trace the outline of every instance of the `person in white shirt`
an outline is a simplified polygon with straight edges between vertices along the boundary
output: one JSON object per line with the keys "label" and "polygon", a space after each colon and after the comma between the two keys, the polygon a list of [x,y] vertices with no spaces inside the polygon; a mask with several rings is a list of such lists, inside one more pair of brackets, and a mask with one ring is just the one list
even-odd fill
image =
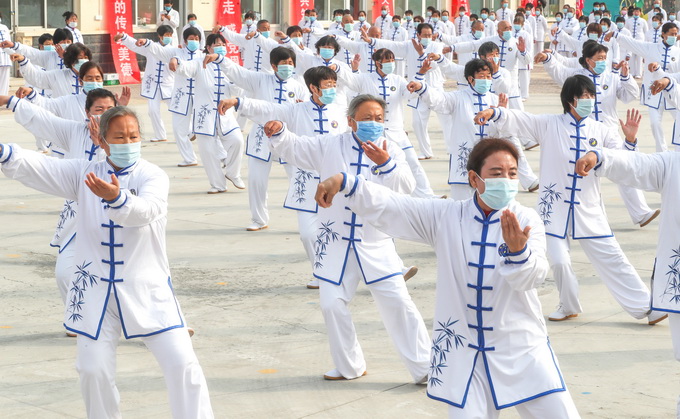
{"label": "person in white shirt", "polygon": [[362,10],[358,12],[358,22],[355,23],[354,31],[360,32],[363,27],[366,31],[371,28],[371,24],[366,20],[366,12]]}
{"label": "person in white shirt", "polygon": [[180,19],[178,11],[173,9],[174,0],[163,0],[163,9],[161,13],[160,13],[158,25],[169,25],[173,30],[173,35],[172,46],[178,46],[178,39],[177,30],[180,24]]}
{"label": "person in white shirt", "polygon": [[483,22],[484,28],[484,36],[493,36],[496,32],[496,23],[490,18],[489,14],[490,12],[488,8],[482,8],[480,13],[480,17],[479,21]]}
{"label": "person in white shirt", "polygon": [[541,6],[537,6],[535,9],[536,32],[534,41],[535,45],[534,51],[539,52],[545,50],[545,43],[546,35],[548,32],[548,27],[547,20],[543,13],[543,9]]}
{"label": "person in white shirt", "polygon": [[[316,224],[317,236],[314,252],[314,276],[320,279],[320,305],[326,326],[334,368],[322,375],[327,380],[350,380],[362,377],[367,373],[366,361],[357,338],[349,307],[359,283],[364,282],[375,301],[384,325],[410,375],[413,382],[425,384],[430,364],[430,341],[426,327],[416,306],[409,295],[401,271],[403,267],[392,238],[369,224],[347,207],[348,196],[335,195],[335,204],[331,208],[321,202]],[[287,161],[307,170],[316,170],[323,179],[342,171],[381,184],[401,194],[408,194],[414,189],[415,183],[400,147],[383,136],[385,109],[386,105],[382,99],[362,93],[353,99],[346,112],[346,124],[352,129],[343,133],[310,137],[299,136],[289,131],[281,121],[270,121],[265,126],[265,134],[270,137],[270,146]]]}
{"label": "person in white shirt", "polygon": [[495,14],[498,22],[505,21],[511,24],[513,23],[515,13],[509,6],[509,0],[501,0],[501,7],[497,10]]}
{"label": "person in white shirt", "polygon": [[[525,22],[524,15],[517,13],[513,22],[513,37],[517,39],[523,38],[526,46],[526,53],[531,57],[533,57],[534,45],[533,35],[528,32],[525,28],[528,26]],[[518,64],[518,79],[521,99],[524,101],[529,98],[529,87],[531,75],[531,71],[533,68],[533,61],[529,59],[529,62],[525,64]]]}
{"label": "person in white shirt", "polygon": [[651,26],[651,21],[653,16],[659,13],[663,14],[663,21],[664,23],[667,19],[668,21],[668,15],[665,9],[663,9],[661,0],[654,0],[653,3],[652,9],[647,13],[648,18],[648,22]]}
{"label": "person in white shirt", "polygon": [[[56,159],[23,149],[14,144],[0,144],[0,164],[5,175],[37,190],[77,202],[80,210],[77,218],[76,271],[72,273],[64,322],[66,328],[78,334],[76,364],[87,418],[120,418],[119,393],[115,383],[116,369],[116,352],[121,334],[127,339],[139,338],[154,355],[163,372],[173,418],[214,418],[205,377],[192,346],[186,323],[173,289],[166,249],[166,233],[169,182],[168,175],[159,167],[141,158],[141,138],[138,118],[131,109],[117,106],[104,113],[100,120],[98,141],[108,157],[104,160]],[[16,107],[21,100],[5,96],[0,98],[0,104]]]}
{"label": "person in white shirt", "polygon": [[[253,32],[257,31],[257,20],[256,15],[253,11],[249,11],[245,13],[241,29],[239,33],[244,35]],[[305,17],[309,17],[308,16],[307,10],[305,16]]]}
{"label": "person in white shirt", "polygon": [[531,29],[530,32],[535,39],[537,35],[537,26],[536,17],[534,14],[534,7],[532,3],[527,3],[525,10],[525,17],[526,25]]}
{"label": "person in white shirt", "polygon": [[75,12],[69,11],[65,11],[62,16],[64,17],[66,25],[65,25],[64,29],[68,30],[72,35],[73,43],[84,43],[84,39],[81,33],[77,28],[78,24],[78,16]]}
{"label": "person in white shirt", "polygon": [[650,29],[646,32],[645,41],[653,43],[658,43],[662,41],[662,32],[661,30],[663,22],[662,21],[663,17],[659,14],[654,16],[651,20],[651,25]]}
{"label": "person in white shirt", "polygon": [[346,205],[369,225],[390,236],[426,244],[432,247],[437,257],[437,273],[431,357],[427,393],[428,397],[447,404],[449,418],[496,418],[511,406],[524,418],[578,419],[579,415],[566,385],[548,338],[537,290],[549,272],[546,256],[545,227],[534,210],[521,205],[514,199],[517,191],[517,153],[508,142],[495,138],[483,139],[472,149],[466,171],[468,181],[475,189],[474,197],[462,201],[417,199],[405,196],[346,171],[329,177],[320,184],[317,199],[321,206],[331,208]]}
{"label": "person in white shirt", "polygon": [[301,26],[303,34],[303,43],[305,47],[313,49],[316,43],[320,37],[324,36],[326,32],[323,27],[321,23],[317,19],[317,13],[316,9],[310,9],[309,12],[308,21],[306,18]]}
{"label": "person in white shirt", "polygon": [[[7,95],[9,91],[9,87],[10,69],[12,65],[9,55],[6,51],[0,49],[0,95]],[[7,41],[11,42],[11,38],[10,33],[8,27],[4,24],[0,23],[0,43]],[[0,20],[2,19],[2,15],[0,12]]]}
{"label": "person in white shirt", "polygon": [[[192,27],[197,29],[200,33],[200,48],[203,49],[205,48],[205,32],[203,28],[198,24],[196,15],[192,13],[188,15],[188,23],[181,30],[180,34],[183,35],[186,30]],[[180,36],[179,44],[183,47],[187,47],[183,36]]]}
{"label": "person in white shirt", "polygon": [[444,26],[444,30],[446,34],[454,35],[458,32],[456,32],[456,27],[451,19],[449,12],[447,10],[443,10],[441,13],[441,21]]}
{"label": "person in white shirt", "polygon": [[337,9],[333,11],[333,17],[330,25],[327,32],[329,34],[336,34],[343,31],[344,28],[343,23],[343,19],[344,13],[343,9]]}
{"label": "person in white shirt", "polygon": [[[632,33],[632,38],[639,41],[645,41],[645,35],[648,30],[647,22],[641,18],[641,10],[638,6],[633,9],[633,16],[627,21],[625,26]],[[634,52],[630,60],[631,73],[634,78],[641,78],[643,71],[643,56]]]}
{"label": "person in white shirt", "polygon": [[404,14],[404,21],[405,21],[402,25],[402,26],[407,32],[408,38],[412,38],[416,28],[417,24],[414,20],[413,11],[411,10],[407,10]]}
{"label": "person in white shirt", "polygon": [[454,25],[456,30],[456,34],[460,36],[466,34],[470,32],[471,25],[470,18],[466,15],[467,11],[465,6],[460,6],[458,12],[458,16],[454,19]]}
{"label": "person in white shirt", "polygon": [[390,26],[392,21],[392,17],[389,13],[389,6],[384,4],[381,8],[380,15],[376,19],[373,26],[377,26],[380,29],[383,39],[388,39]]}

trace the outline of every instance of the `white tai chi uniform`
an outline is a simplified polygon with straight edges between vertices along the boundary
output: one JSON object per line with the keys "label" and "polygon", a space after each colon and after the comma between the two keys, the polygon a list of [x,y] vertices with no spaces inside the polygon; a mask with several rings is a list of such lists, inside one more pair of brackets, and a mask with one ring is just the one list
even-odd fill
{"label": "white tai chi uniform", "polygon": [[[654,264],[651,295],[651,309],[669,313],[669,324],[676,361],[680,361],[680,286],[680,275],[677,268],[680,263],[680,255],[678,239],[680,235],[675,204],[680,193],[680,154],[673,152],[650,154],[621,152],[616,150],[603,150],[600,167],[594,172],[599,176],[605,176],[615,182],[646,190],[660,193],[662,200],[659,224],[659,236]],[[679,398],[677,416],[680,417],[680,400]]]}
{"label": "white tai chi uniform", "polygon": [[65,29],[69,31],[72,35],[72,42],[74,43],[78,43],[85,44],[84,41],[82,34],[77,27],[73,28],[69,27],[71,26],[66,25],[63,29]]}
{"label": "white tai chi uniform", "polygon": [[[350,195],[346,205],[367,223],[394,237],[425,243],[433,247],[438,259],[435,309],[428,390],[428,397],[451,405],[449,412],[451,418],[497,418],[501,409],[514,406],[523,417],[546,418],[579,418],[578,413],[569,394],[549,341],[536,288],[544,281],[549,268],[546,258],[545,228],[536,212],[513,201],[506,208],[516,214],[521,227],[531,226],[530,237],[524,249],[516,253],[509,253],[503,239],[500,218],[501,210],[486,214],[478,205],[477,196],[463,201],[414,199],[396,194],[379,185],[348,174],[344,187],[335,197]],[[523,336],[516,340],[511,336]]]}
{"label": "white tai chi uniform", "polygon": [[[195,77],[184,77],[175,73],[174,84],[169,109],[172,114],[173,130],[177,147],[182,158],[182,164],[192,164],[197,162],[196,156],[193,150],[190,139],[192,136],[192,116],[196,83]],[[188,62],[195,60],[202,63],[205,54],[199,50],[192,52],[186,48],[164,47],[157,43],[147,40],[147,42],[142,48],[148,49],[147,56],[153,56],[167,65],[173,57],[177,57],[183,61]]]}
{"label": "white tai chi uniform", "polygon": [[[267,201],[267,192],[269,176],[273,160],[278,160],[278,156],[272,156],[268,141],[263,130],[263,125],[256,123],[251,129],[246,139],[245,153],[248,157],[248,185],[249,203],[251,214],[251,221],[261,226],[269,226],[269,215]],[[247,70],[230,60],[224,59],[221,65],[223,70],[228,78],[252,94],[252,98],[274,103],[294,103],[298,100],[306,100],[310,97],[307,88],[292,78],[283,81],[278,75]]]}
{"label": "white tai chi uniform", "polygon": [[545,37],[548,32],[549,34],[547,21],[545,17],[541,13],[541,15],[535,17],[536,23],[536,29],[534,43],[534,51],[539,52],[543,51],[545,48]]}
{"label": "white tai chi uniform", "polygon": [[[193,131],[196,135],[202,162],[211,187],[221,192],[227,190],[226,179],[234,180],[240,178],[241,162],[244,146],[243,136],[234,116],[234,112],[230,110],[224,115],[218,115],[217,106],[221,100],[232,97],[231,85],[220,65],[226,57],[220,55],[217,61],[207,64],[207,68],[203,68],[203,63],[197,60],[185,61],[178,59],[177,74],[195,80],[195,88],[193,118]],[[225,167],[223,172],[222,163]]]}
{"label": "white tai chi uniform", "polygon": [[[89,161],[100,161],[106,158],[105,152],[99,147],[93,144],[87,122],[83,116],[77,122],[57,116],[26,101],[12,97],[7,107],[13,111],[16,122],[38,137],[45,138],[49,137],[64,153],[63,159],[83,159]],[[76,219],[78,211],[78,202],[67,199],[64,203],[53,238],[49,245],[58,249],[58,253],[55,271],[56,282],[63,302],[65,306],[71,279],[75,266]],[[59,100],[63,104],[63,98],[76,98],[83,95],[75,96],[71,95],[55,99],[54,103]],[[42,98],[33,91],[31,96]],[[84,104],[82,108],[84,114]]]}
{"label": "white tai chi uniform", "polygon": [[510,135],[520,132],[527,134],[541,145],[540,170],[541,187],[539,193],[537,210],[546,227],[548,256],[560,296],[560,303],[564,312],[573,314],[582,312],[578,296],[578,281],[573,270],[569,251],[570,239],[578,240],[589,260],[610,292],[623,309],[635,318],[640,319],[648,315],[650,310],[650,298],[649,291],[621,249],[608,224],[600,191],[600,181],[593,176],[585,177],[576,174],[575,162],[588,151],[601,152],[603,147],[617,148],[621,146],[618,134],[605,125],[587,117],[578,121],[569,113],[558,115],[534,115],[520,111],[494,108],[493,123],[501,134]]}
{"label": "white tai chi uniform", "polygon": [[[149,53],[150,49],[143,46],[137,48],[136,41],[125,34],[121,40],[122,44],[135,53],[146,56],[146,67],[141,83],[140,95],[148,100],[148,114],[150,118],[154,134],[154,139],[159,140],[167,140],[167,133],[161,117],[161,103],[164,102],[167,106],[172,96],[175,74],[167,68],[167,64],[160,59],[155,54]],[[173,47],[158,43],[161,48],[171,48]]]}
{"label": "white tai chi uniform", "polygon": [[[648,30],[647,22],[641,18],[637,18],[633,18],[627,19],[625,26],[631,33],[633,39],[643,42],[645,41],[645,34]],[[631,74],[635,77],[640,77],[643,72],[643,57],[647,54],[639,54],[633,50],[633,54],[630,60],[630,64]]]}
{"label": "white tai chi uniform", "polygon": [[78,73],[72,69],[67,68],[45,71],[33,65],[29,59],[25,57],[23,61],[19,62],[19,68],[22,75],[25,79],[27,83],[38,88],[45,89],[51,89],[53,97],[57,97],[72,94],[79,94],[82,88]]}
{"label": "white tai chi uniform", "polygon": [[362,57],[359,63],[359,71],[363,73],[376,73],[376,66],[372,57],[374,52],[378,49],[371,43],[367,43],[363,41],[353,41],[339,37],[336,39],[341,46],[352,54],[358,54]]}
{"label": "white tai chi uniform", "polygon": [[[333,103],[326,105],[320,105],[312,100],[296,103],[275,104],[270,102],[245,98],[239,98],[239,103],[236,108],[238,112],[257,123],[262,125],[271,120],[280,120],[287,124],[288,128],[297,135],[333,135],[345,132],[347,127],[346,107]],[[317,234],[316,227],[318,206],[314,199],[319,180],[319,174],[311,170],[297,167],[279,153],[278,155],[287,162],[285,166],[290,184],[284,206],[297,212],[300,239],[311,264],[314,265],[314,248]]]}
{"label": "white tai chi uniform", "polygon": [[[7,95],[9,91],[9,85],[10,71],[12,64],[8,54],[4,50],[0,49],[0,95]],[[8,27],[5,25],[0,23],[0,42],[7,41],[11,41],[11,36]]]}
{"label": "white tai chi uniform", "polygon": [[[648,63],[657,62],[663,71],[670,73],[675,73],[680,72],[680,47],[677,45],[669,46],[664,41],[655,44],[634,39],[625,35],[617,34],[616,37],[617,41],[621,47],[631,51],[644,59]],[[645,65],[641,88],[641,103],[648,107],[649,114],[652,131],[656,144],[656,151],[665,151],[667,148],[662,127],[662,118],[664,110],[676,110],[675,106],[667,100],[668,92],[662,92],[656,95],[651,95],[651,85],[654,80],[653,76]],[[675,143],[673,137],[672,144],[680,145],[680,142]]]}
{"label": "white tai chi uniform", "polygon": [[309,48],[313,49],[316,43],[320,37],[324,36],[325,31],[321,23],[317,20],[312,21],[311,19],[303,23],[305,24],[300,27],[303,29],[310,29],[310,32],[306,33],[303,33],[303,43],[305,48]]}
{"label": "white tai chi uniform", "polygon": [[[592,80],[596,90],[595,103],[591,116],[596,121],[600,121],[617,137],[619,130],[619,120],[616,110],[617,99],[626,104],[638,98],[638,86],[630,75],[624,77],[607,70],[598,75],[582,67],[578,68],[568,68],[563,66],[558,59],[554,59],[557,55],[550,54],[544,65],[548,73],[558,85],[563,85],[567,78],[576,75],[583,75]],[[647,204],[645,197],[641,191],[621,185],[617,185],[623,201],[634,224],[639,224],[650,218],[655,213]],[[624,140],[618,137],[619,148],[624,147]]]}
{"label": "white tai chi uniform", "polygon": [[[397,27],[393,27],[389,29],[389,40],[396,42],[400,42],[410,40],[409,36],[406,30],[401,26]],[[398,57],[400,58],[395,58],[395,74],[399,76],[404,77],[406,73],[406,64],[404,58]]]}
{"label": "white tai chi uniform", "polygon": [[389,13],[384,16],[380,15],[376,18],[374,25],[380,29],[382,39],[388,39],[388,32],[391,26],[392,17]]}
{"label": "white tai chi uniform", "polygon": [[453,24],[455,29],[455,33],[447,32],[451,35],[456,35],[454,34],[462,35],[470,33],[471,27],[470,17],[464,14],[461,18],[461,16],[456,17]]}
{"label": "white tai chi uniform", "polygon": [[159,19],[157,25],[166,25],[172,27],[172,46],[175,47],[179,46],[177,30],[180,23],[180,19],[179,12],[173,8],[169,12],[162,8],[161,14],[168,18]]}
{"label": "white tai chi uniform", "polygon": [[[206,380],[193,350],[183,315],[174,294],[165,248],[165,236],[169,182],[167,174],[157,166],[141,159],[129,167],[116,171],[107,160],[97,162],[78,159],[59,160],[22,149],[15,145],[5,146],[0,154],[0,164],[5,175],[37,190],[78,202],[80,210],[77,219],[77,237],[75,257],[76,271],[72,273],[64,322],[66,328],[78,334],[76,364],[88,418],[120,418],[119,393],[115,385],[116,349],[122,331],[126,339],[140,338],[152,352],[163,370],[172,412],[175,418],[213,418]],[[108,179],[115,173],[120,183],[120,195],[108,203],[92,193],[83,181],[90,171],[101,179]]]}
{"label": "white tai chi uniform", "polygon": [[[583,44],[590,39],[586,37],[580,40],[579,40],[567,35],[564,31],[560,30],[554,36],[576,52],[576,57],[565,57],[559,54],[555,56],[558,62],[570,67],[582,68],[582,66],[578,61],[577,57],[580,58],[583,52]],[[606,61],[608,70],[616,73],[618,71],[613,69],[612,63],[618,64],[620,62],[618,43],[615,38],[610,39],[610,41],[604,41],[604,34],[597,39],[597,42],[601,45],[606,46],[608,49]]]}
{"label": "white tai chi uniform", "polygon": [[501,21],[506,21],[511,24],[513,24],[514,19],[515,15],[515,11],[514,11],[508,7],[504,8],[500,7],[502,8],[497,9],[496,13],[496,17],[499,23]]}
{"label": "white tai chi uniform", "polygon": [[[431,42],[427,47],[423,46],[423,55],[419,55],[416,51],[411,40],[400,42],[394,42],[386,40],[375,39],[371,39],[370,42],[376,49],[386,48],[392,51],[396,57],[405,59],[408,73],[407,80],[415,80],[423,62],[431,52],[442,56],[442,51],[444,47],[443,43]],[[415,105],[409,104],[408,106],[412,108],[412,118],[413,130],[419,143],[420,155],[425,158],[429,158],[433,157],[433,153],[429,134],[427,130],[430,114],[430,110],[427,106],[416,103]],[[439,68],[433,68],[426,73],[425,79],[429,86],[433,88],[443,90],[443,77]],[[438,115],[442,126],[446,126],[447,121],[443,121],[441,116]]]}
{"label": "white tai chi uniform", "polygon": [[[533,71],[533,60],[530,59],[528,64],[518,64],[518,79],[521,99],[524,100],[528,99],[529,95],[529,89],[531,74],[532,69]],[[523,38],[525,42],[525,50],[529,57],[534,57],[534,46],[533,35],[529,32],[525,30],[519,30],[519,31],[512,29],[514,39]]]}
{"label": "white tai chi uniform", "polygon": [[[402,274],[402,263],[396,251],[393,239],[365,222],[347,207],[345,194],[336,194],[332,207],[319,209],[314,250],[314,276],[320,280],[320,305],[328,332],[331,354],[336,370],[347,379],[359,377],[366,371],[366,363],[358,341],[348,306],[361,279],[366,283],[375,301],[386,329],[414,381],[418,382],[426,377],[429,364],[429,337],[420,313],[408,293]],[[400,193],[412,193],[415,183],[399,146],[382,137],[374,143],[382,148],[386,141],[390,159],[379,166],[368,158],[352,132],[335,135],[321,135],[314,137],[298,137],[285,128],[271,137],[271,145],[286,161],[308,170],[316,170],[324,179],[340,172],[347,172],[384,185]]]}
{"label": "white tai chi uniform", "polygon": [[384,121],[385,127],[384,134],[386,138],[400,146],[404,153],[408,164],[416,181],[416,186],[412,195],[423,198],[431,198],[435,196],[425,172],[420,163],[412,145],[404,130],[403,111],[403,102],[413,96],[407,89],[407,81],[398,75],[390,74],[383,77],[377,73],[371,74],[366,73],[358,74],[342,69],[338,72],[338,76],[352,90],[382,98],[387,104]]}

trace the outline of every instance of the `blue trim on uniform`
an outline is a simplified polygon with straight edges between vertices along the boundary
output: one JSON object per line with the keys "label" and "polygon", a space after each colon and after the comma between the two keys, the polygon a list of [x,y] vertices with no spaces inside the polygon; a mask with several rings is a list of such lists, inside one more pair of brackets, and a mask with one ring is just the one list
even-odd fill
{"label": "blue trim on uniform", "polygon": [[77,233],[74,233],[71,237],[67,242],[67,243],[62,246],[60,245],[54,245],[50,243],[49,246],[52,247],[60,249],[58,251],[59,255],[60,254],[64,251],[73,240],[76,237]]}
{"label": "blue trim on uniform", "polygon": [[3,164],[9,161],[13,153],[13,148],[11,145],[3,144],[2,147],[2,153],[0,153],[0,158],[2,158],[5,154],[6,150],[9,149],[7,156],[4,160],[0,161],[0,164]]}

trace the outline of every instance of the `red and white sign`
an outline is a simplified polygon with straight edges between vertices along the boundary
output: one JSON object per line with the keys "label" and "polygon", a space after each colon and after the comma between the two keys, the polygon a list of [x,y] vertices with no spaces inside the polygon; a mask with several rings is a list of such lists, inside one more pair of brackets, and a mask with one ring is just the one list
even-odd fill
{"label": "red and white sign", "polygon": [[[217,24],[226,27],[231,30],[237,32],[241,30],[241,0],[217,0]],[[241,65],[241,60],[239,52],[239,47],[231,43],[227,42],[227,58]]]}
{"label": "red and white sign", "polygon": [[314,4],[313,0],[299,0],[291,2],[291,12],[290,25],[297,25],[304,18],[304,14],[305,10],[314,9]]}
{"label": "red and white sign", "polygon": [[378,18],[381,14],[381,10],[383,6],[388,6],[388,14],[392,16],[394,15],[394,9],[393,0],[374,0],[372,14],[373,12],[373,21]]}
{"label": "red and white sign", "polygon": [[140,72],[135,54],[126,47],[114,41],[115,34],[122,33],[132,34],[132,24],[133,26],[131,0],[114,0],[106,2],[107,8],[106,12],[107,20],[107,28],[111,38],[111,45],[113,60],[115,67],[119,77],[120,84],[132,84],[140,82]]}

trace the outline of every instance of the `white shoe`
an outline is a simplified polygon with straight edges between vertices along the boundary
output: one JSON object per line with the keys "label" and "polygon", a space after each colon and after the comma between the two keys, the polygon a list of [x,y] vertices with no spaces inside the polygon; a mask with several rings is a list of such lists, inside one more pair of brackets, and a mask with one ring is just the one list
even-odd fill
{"label": "white shoe", "polygon": [[578,313],[573,313],[566,310],[565,310],[561,304],[560,303],[557,307],[556,311],[549,315],[548,320],[553,321],[561,321],[576,317],[578,316]]}
{"label": "white shoe", "polygon": [[188,162],[190,163],[184,162],[182,162],[176,165],[179,167],[188,167],[197,166],[197,162],[195,161],[193,162]]}
{"label": "white shoe", "polygon": [[[323,376],[325,380],[349,380],[343,376],[339,373],[337,369],[334,369],[327,372]],[[354,379],[358,378],[367,374],[367,371],[364,371],[359,377],[351,378]]]}
{"label": "white shoe", "polygon": [[640,227],[644,227],[647,225],[656,218],[657,218],[660,213],[660,209],[657,209],[647,214],[643,220],[639,223]]}
{"label": "white shoe", "polygon": [[256,222],[252,222],[246,229],[248,231],[258,231],[269,228],[268,227],[268,225],[262,225]]}
{"label": "white shoe", "polygon": [[420,379],[415,381],[415,384],[424,385],[426,385],[428,382],[428,374],[424,374],[426,375]]}
{"label": "white shoe", "polygon": [[227,176],[225,176],[227,180],[229,180],[236,188],[241,189],[245,189],[245,185],[243,181],[240,176],[238,177],[233,178],[233,179]]}
{"label": "white shoe", "polygon": [[534,192],[539,189],[539,181],[538,179],[528,188],[528,192]]}
{"label": "white shoe", "polygon": [[404,281],[408,281],[411,278],[416,275],[418,271],[418,267],[416,266],[411,266],[407,268],[404,268],[402,272],[404,279]]}
{"label": "white shoe", "polygon": [[154,138],[149,141],[153,143],[158,142],[167,142],[167,139],[159,139]]}
{"label": "white shoe", "polygon": [[309,289],[319,289],[319,280],[315,278],[313,279],[307,283],[306,287]]}
{"label": "white shoe", "polygon": [[227,192],[227,190],[226,189],[222,190],[218,189],[213,187],[214,188],[210,188],[207,192],[209,194],[217,194]]}
{"label": "white shoe", "polygon": [[648,324],[650,325],[654,325],[662,321],[668,317],[668,313],[659,311],[651,311],[647,317],[648,319]]}

